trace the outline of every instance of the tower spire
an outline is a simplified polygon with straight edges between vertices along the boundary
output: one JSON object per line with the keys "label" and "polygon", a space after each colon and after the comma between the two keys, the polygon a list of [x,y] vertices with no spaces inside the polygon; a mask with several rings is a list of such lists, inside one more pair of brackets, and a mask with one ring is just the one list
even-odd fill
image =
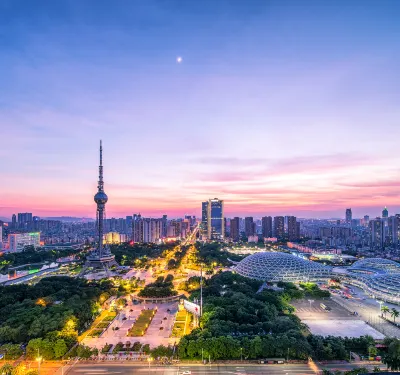
{"label": "tower spire", "polygon": [[102,142],[100,139],[100,156],[99,173],[98,189],[99,193],[100,191],[103,192],[104,190],[103,172],[102,157],[102,151],[103,153],[102,146]]}

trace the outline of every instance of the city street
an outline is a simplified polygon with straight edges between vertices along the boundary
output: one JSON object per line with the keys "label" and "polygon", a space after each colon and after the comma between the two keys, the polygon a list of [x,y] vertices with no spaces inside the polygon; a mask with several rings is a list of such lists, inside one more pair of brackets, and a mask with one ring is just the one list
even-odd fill
{"label": "city street", "polygon": [[77,364],[68,371],[68,375],[90,375],[123,374],[147,374],[156,373],[159,375],[178,375],[190,371],[192,375],[234,374],[239,375],[277,374],[282,375],[288,374],[292,375],[313,374],[318,373],[307,364],[260,365],[237,364],[233,365],[193,365],[171,366],[160,366],[152,363],[150,366],[131,363],[100,363],[98,364]]}
{"label": "city street", "polygon": [[[306,364],[277,364],[269,365],[247,364],[214,364],[210,365],[192,364],[186,364],[170,366],[151,364],[150,365],[135,363],[110,363],[104,362],[102,363],[79,363],[69,369],[67,373],[70,375],[95,375],[118,374],[147,374],[156,373],[159,375],[181,375],[188,371],[193,375],[211,375],[220,374],[243,375],[259,375],[263,374],[280,375],[296,375],[321,374],[323,369],[346,371],[358,367],[365,367],[372,371],[378,364],[370,364],[362,362],[356,363],[314,364],[316,363]],[[383,370],[387,367],[381,364],[377,366]],[[67,366],[63,372],[66,373]]]}

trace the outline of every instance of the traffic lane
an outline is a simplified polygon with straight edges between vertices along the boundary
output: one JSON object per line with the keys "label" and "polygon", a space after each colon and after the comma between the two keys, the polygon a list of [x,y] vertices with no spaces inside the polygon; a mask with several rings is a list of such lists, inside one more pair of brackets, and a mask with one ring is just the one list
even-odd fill
{"label": "traffic lane", "polygon": [[269,374],[273,375],[277,374],[282,375],[310,375],[316,373],[307,365],[244,365],[240,366],[232,365],[215,365],[193,366],[189,365],[185,366],[161,366],[153,365],[149,366],[134,364],[113,364],[104,363],[100,364],[78,364],[67,373],[73,375],[95,375],[118,374],[144,374],[156,373],[159,375],[180,375],[190,371],[191,375],[209,375],[220,374],[243,375],[254,375]]}
{"label": "traffic lane", "polygon": [[347,371],[357,367],[364,367],[372,371],[375,367],[379,367],[382,371],[386,371],[387,369],[385,364],[379,363],[372,364],[364,362],[359,362],[355,363],[351,363],[335,364],[320,365],[321,368],[325,369],[334,370],[336,369],[342,371]]}

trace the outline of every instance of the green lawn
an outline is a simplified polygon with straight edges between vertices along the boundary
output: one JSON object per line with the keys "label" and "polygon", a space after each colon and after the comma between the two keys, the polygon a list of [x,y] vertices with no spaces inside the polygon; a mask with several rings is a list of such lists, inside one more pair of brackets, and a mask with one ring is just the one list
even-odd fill
{"label": "green lawn", "polygon": [[109,312],[107,316],[104,318],[103,318],[102,322],[109,322],[113,320],[114,320],[115,316],[116,318],[116,313],[114,312]]}
{"label": "green lawn", "polygon": [[138,337],[142,336],[144,335],[154,316],[156,312],[156,310],[142,310],[138,318],[129,331],[128,330],[127,336]]}
{"label": "green lawn", "polygon": [[180,310],[182,311],[179,311],[176,315],[175,321],[178,322],[185,322],[186,318],[186,311],[184,310]]}
{"label": "green lawn", "polygon": [[171,337],[173,337],[180,338],[184,336],[185,331],[185,327],[186,317],[187,313],[186,310],[182,310],[177,312],[175,319],[175,321],[171,335]]}
{"label": "green lawn", "polygon": [[103,330],[104,329],[94,329],[87,335],[90,337],[98,337],[102,334]]}

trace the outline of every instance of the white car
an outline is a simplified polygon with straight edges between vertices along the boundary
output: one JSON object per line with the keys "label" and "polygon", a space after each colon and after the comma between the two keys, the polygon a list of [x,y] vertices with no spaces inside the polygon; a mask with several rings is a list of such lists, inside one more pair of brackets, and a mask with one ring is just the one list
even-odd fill
{"label": "white car", "polygon": [[181,372],[180,375],[191,375],[191,371],[188,370],[188,371]]}

